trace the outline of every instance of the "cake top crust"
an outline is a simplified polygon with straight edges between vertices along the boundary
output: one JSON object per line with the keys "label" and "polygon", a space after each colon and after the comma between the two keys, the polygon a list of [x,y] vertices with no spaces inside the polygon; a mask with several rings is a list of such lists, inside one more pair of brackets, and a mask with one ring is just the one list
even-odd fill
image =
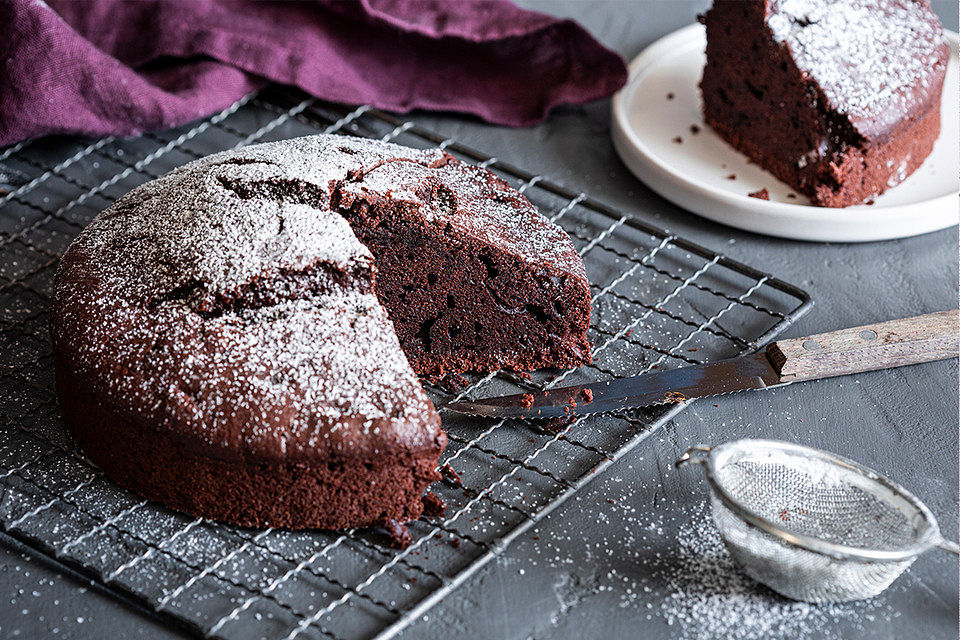
{"label": "cake top crust", "polygon": [[925,0],[767,0],[767,24],[775,40],[788,47],[799,69],[816,81],[832,108],[847,117],[859,135],[869,138],[881,135],[937,98],[949,54],[941,24]]}

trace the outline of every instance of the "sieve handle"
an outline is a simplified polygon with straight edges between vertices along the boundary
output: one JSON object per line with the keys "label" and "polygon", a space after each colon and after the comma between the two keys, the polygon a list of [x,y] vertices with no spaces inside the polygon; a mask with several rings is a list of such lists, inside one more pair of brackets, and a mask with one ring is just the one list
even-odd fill
{"label": "sieve handle", "polygon": [[960,352],[960,340],[958,330],[959,310],[951,310],[920,316],[775,342],[767,348],[768,357],[780,376],[781,383],[824,378],[886,368],[890,368],[957,357]]}
{"label": "sieve handle", "polygon": [[956,555],[960,555],[960,546],[956,543],[952,541],[947,540],[941,537],[939,541],[935,544],[940,548]]}

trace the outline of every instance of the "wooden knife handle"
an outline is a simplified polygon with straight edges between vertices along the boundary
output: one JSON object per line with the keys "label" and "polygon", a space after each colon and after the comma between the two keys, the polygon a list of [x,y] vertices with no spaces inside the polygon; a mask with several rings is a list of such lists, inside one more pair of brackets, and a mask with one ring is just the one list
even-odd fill
{"label": "wooden knife handle", "polygon": [[778,341],[768,346],[767,355],[779,374],[781,382],[817,379],[958,357],[960,350],[960,332],[958,326],[960,311],[951,310],[919,316],[814,335],[810,337]]}

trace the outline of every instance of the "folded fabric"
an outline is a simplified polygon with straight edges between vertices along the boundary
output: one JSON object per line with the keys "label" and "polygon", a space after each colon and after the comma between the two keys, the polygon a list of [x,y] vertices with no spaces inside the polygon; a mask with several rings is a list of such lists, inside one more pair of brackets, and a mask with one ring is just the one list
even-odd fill
{"label": "folded fabric", "polygon": [[621,58],[601,45],[576,23],[517,8],[505,0],[315,0],[311,2],[261,2],[250,0],[194,0],[187,2],[156,0],[56,0],[46,4],[38,0],[0,0],[0,81],[0,145],[35,136],[58,133],[126,135],[181,124],[226,107],[268,80],[295,85],[319,98],[345,104],[369,104],[395,112],[419,108],[470,113],[494,123],[518,126],[540,122],[555,105],[585,103],[611,94],[626,81],[626,68]]}

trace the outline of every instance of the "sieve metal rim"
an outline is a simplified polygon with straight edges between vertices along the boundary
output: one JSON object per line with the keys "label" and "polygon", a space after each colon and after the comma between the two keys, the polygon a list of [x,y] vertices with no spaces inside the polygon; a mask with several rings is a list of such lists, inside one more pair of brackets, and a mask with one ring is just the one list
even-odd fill
{"label": "sieve metal rim", "polygon": [[[913,559],[938,544],[941,538],[937,522],[931,511],[918,498],[901,486],[874,470],[841,456],[813,448],[781,441],[761,439],[741,439],[724,443],[715,447],[698,445],[687,451],[678,463],[693,462],[703,467],[706,479],[714,495],[720,498],[724,505],[749,524],[795,547],[841,560],[853,560],[869,562],[899,562]],[[716,478],[716,458],[729,449],[747,447],[792,451],[814,457],[846,468],[860,474],[898,494],[918,510],[928,525],[927,529],[914,543],[899,550],[871,549],[839,544],[804,534],[767,519],[742,505],[723,488]]]}

